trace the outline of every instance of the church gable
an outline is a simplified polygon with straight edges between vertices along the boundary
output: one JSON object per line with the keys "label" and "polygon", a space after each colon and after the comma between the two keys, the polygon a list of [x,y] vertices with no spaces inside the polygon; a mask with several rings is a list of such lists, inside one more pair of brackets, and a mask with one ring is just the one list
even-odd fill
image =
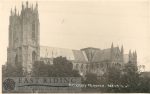
{"label": "church gable", "polygon": [[93,57],[92,62],[97,62],[110,61],[111,57],[111,49],[109,48],[107,49],[105,49],[100,51],[96,51],[96,52]]}
{"label": "church gable", "polygon": [[89,62],[88,61],[86,57],[82,51],[78,50],[72,50],[74,55],[75,61],[85,62]]}
{"label": "church gable", "polygon": [[98,62],[102,61],[102,51],[98,51],[94,53],[96,54],[93,56],[92,62]]}

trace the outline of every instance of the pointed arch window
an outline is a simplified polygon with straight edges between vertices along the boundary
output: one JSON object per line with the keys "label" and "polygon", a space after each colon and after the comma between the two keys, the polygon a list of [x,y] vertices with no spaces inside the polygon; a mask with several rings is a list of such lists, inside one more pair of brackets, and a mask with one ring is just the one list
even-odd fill
{"label": "pointed arch window", "polygon": [[35,22],[33,22],[32,25],[32,39],[35,39],[35,30],[36,32],[35,27]]}

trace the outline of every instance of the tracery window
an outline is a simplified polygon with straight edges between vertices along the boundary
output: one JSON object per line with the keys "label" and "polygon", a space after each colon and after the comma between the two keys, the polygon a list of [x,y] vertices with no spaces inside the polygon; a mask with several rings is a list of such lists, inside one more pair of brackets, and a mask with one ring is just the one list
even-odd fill
{"label": "tracery window", "polygon": [[32,23],[32,39],[35,39],[35,23]]}

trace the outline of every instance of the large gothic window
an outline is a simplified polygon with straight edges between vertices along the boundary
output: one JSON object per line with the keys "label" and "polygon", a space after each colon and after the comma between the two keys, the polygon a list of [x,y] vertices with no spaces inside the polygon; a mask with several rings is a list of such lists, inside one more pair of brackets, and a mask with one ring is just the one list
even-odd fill
{"label": "large gothic window", "polygon": [[35,39],[35,23],[33,21],[32,26],[32,39]]}
{"label": "large gothic window", "polygon": [[36,54],[34,50],[32,53],[32,62],[33,64],[36,60]]}

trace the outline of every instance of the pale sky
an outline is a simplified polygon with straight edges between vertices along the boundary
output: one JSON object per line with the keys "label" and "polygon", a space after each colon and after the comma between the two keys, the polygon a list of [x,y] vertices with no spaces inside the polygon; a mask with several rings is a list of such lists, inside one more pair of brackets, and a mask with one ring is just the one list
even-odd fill
{"label": "pale sky", "polygon": [[[150,28],[149,30],[150,24],[149,25],[150,18],[150,8],[149,4],[150,4],[149,0],[37,0],[39,7],[40,31],[40,45],[63,48],[75,49],[79,49],[87,47],[94,47],[102,49],[110,47],[112,42],[114,43],[114,46],[119,46],[124,45],[125,53],[128,53],[129,49],[137,51],[138,59],[138,64],[146,65],[146,70],[150,72],[150,44],[149,46],[150,40]],[[1,0],[0,3],[0,61],[3,65],[7,60],[8,33],[9,17],[10,13],[10,9],[16,7],[20,12],[22,1],[20,0]],[[33,3],[35,6],[35,1],[29,1],[29,5]],[[23,3],[25,4],[25,0]]]}

